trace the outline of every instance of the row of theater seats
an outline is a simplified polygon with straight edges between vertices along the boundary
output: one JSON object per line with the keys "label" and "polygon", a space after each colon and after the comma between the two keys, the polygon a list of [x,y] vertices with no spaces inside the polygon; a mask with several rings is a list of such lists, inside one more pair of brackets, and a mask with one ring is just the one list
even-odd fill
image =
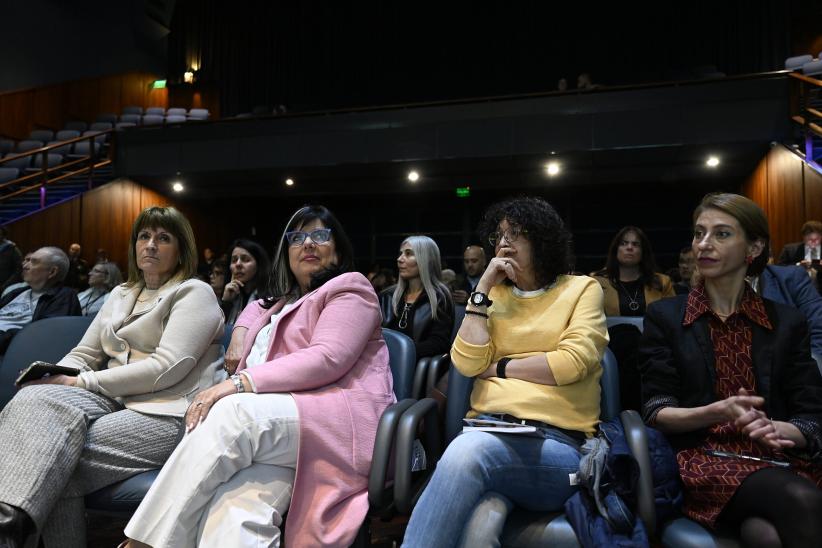
{"label": "row of theater seats", "polygon": [[196,108],[189,109],[188,111],[184,108],[170,108],[167,110],[162,107],[149,107],[144,111],[142,107],[136,106],[124,107],[122,114],[118,117],[113,114],[102,114],[98,117],[98,121],[108,121],[114,123],[129,123],[137,125],[160,125],[164,123],[182,123],[188,121],[202,121],[210,119],[210,113],[208,109]]}
{"label": "row of theater seats", "polygon": [[[418,364],[412,339],[398,332],[384,328],[383,336],[387,343],[397,402],[386,410],[379,423],[369,478],[369,517],[363,525],[355,543],[358,547],[370,545],[370,519],[387,519],[398,514],[409,514],[445,448],[461,431],[462,420],[468,409],[474,379],[463,376],[447,364],[448,384],[446,405],[442,410],[432,398],[407,397],[413,392],[412,384]],[[629,445],[639,467],[637,512],[652,537],[657,534],[663,546],[738,546],[733,536],[712,534],[694,522],[681,517],[657,527],[654,505],[652,477],[645,427],[636,411],[621,411],[619,399],[619,381],[618,366],[612,353],[607,349],[602,362],[601,395],[601,420],[618,419],[622,422]],[[36,360],[57,361],[75,345],[87,328],[91,317],[61,317],[42,320],[25,327],[13,340],[0,366],[0,409],[13,395],[11,384],[20,365]],[[515,509],[506,522],[502,540],[502,546],[540,546],[579,547],[577,538],[563,513],[541,513]],[[152,470],[86,496],[88,511],[127,516],[134,511],[158,473]],[[412,471],[412,458],[420,441],[425,449],[427,465],[423,471]],[[609,318],[609,324],[630,323],[642,329],[642,318]],[[231,331],[228,325],[225,345]],[[394,479],[389,478],[393,467]],[[437,357],[447,361],[448,356]]]}
{"label": "row of theater seats", "polygon": [[787,58],[785,62],[785,70],[799,71],[808,76],[818,76],[822,75],[822,50],[815,56],[809,54]]}

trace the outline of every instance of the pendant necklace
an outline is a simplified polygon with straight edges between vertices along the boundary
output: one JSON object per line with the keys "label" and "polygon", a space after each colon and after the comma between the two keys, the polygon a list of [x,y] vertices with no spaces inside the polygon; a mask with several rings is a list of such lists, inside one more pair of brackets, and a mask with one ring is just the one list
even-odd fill
{"label": "pendant necklace", "polygon": [[622,288],[629,302],[627,307],[632,311],[637,311],[640,307],[638,300],[639,290],[638,288],[632,298],[628,291],[622,283],[623,282],[619,282],[620,287]]}
{"label": "pendant necklace", "polygon": [[405,329],[408,325],[408,315],[410,310],[413,305],[413,303],[406,302],[402,311],[399,319],[398,326],[401,329]]}

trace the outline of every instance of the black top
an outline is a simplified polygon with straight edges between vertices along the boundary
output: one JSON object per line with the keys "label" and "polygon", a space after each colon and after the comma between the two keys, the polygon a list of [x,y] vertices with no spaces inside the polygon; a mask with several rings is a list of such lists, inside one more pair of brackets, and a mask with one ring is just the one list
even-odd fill
{"label": "black top", "polygon": [[[690,325],[683,325],[688,297],[684,295],[657,301],[648,306],[640,346],[639,366],[642,378],[643,417],[651,421],[663,407],[691,408],[707,405],[718,399],[714,389],[716,376],[714,356],[707,316],[703,315]],[[752,332],[751,355],[758,394],[765,399],[764,412],[775,420],[789,421],[801,431],[808,441],[807,451],[816,458],[822,457],[822,377],[815,361],[811,356],[807,322],[800,311],[786,305],[763,299],[772,330],[752,322],[750,328]],[[700,443],[705,434],[704,430],[667,435],[676,449],[692,447]]]}
{"label": "black top", "polygon": [[437,318],[433,319],[427,294],[424,290],[404,315],[405,301],[401,300],[396,315],[393,309],[392,298],[395,286],[391,286],[380,293],[380,302],[383,315],[382,327],[393,329],[402,332],[414,340],[417,358],[440,355],[448,352],[450,348],[454,317],[454,307],[450,292],[437,290],[438,299]]}
{"label": "black top", "polygon": [[625,316],[643,316],[646,308],[644,286],[640,279],[629,282],[617,281],[614,285],[619,296],[620,315]]}

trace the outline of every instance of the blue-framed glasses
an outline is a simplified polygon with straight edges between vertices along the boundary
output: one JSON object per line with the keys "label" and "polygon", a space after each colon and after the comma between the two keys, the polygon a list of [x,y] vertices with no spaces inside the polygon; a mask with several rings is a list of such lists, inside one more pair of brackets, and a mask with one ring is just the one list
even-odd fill
{"label": "blue-framed glasses", "polygon": [[285,234],[286,239],[290,246],[296,246],[303,245],[306,239],[310,237],[310,238],[315,244],[320,245],[328,243],[331,238],[331,228],[324,228],[320,229],[317,229],[310,232],[296,231],[290,231]]}

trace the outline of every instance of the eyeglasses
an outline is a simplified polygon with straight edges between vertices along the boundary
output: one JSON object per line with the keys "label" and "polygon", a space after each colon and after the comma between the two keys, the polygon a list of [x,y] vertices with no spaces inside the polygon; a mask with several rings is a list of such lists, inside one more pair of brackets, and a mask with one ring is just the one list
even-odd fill
{"label": "eyeglasses", "polygon": [[309,236],[315,244],[320,245],[328,243],[331,237],[331,228],[323,228],[311,231],[310,233],[301,231],[294,231],[286,232],[285,236],[290,246],[297,246],[302,245],[305,241]]}
{"label": "eyeglasses", "polygon": [[496,246],[498,242],[502,240],[503,236],[510,244],[516,241],[520,235],[527,235],[528,231],[524,229],[514,228],[510,228],[502,232],[497,231],[489,234],[488,239],[489,243],[493,246]]}

